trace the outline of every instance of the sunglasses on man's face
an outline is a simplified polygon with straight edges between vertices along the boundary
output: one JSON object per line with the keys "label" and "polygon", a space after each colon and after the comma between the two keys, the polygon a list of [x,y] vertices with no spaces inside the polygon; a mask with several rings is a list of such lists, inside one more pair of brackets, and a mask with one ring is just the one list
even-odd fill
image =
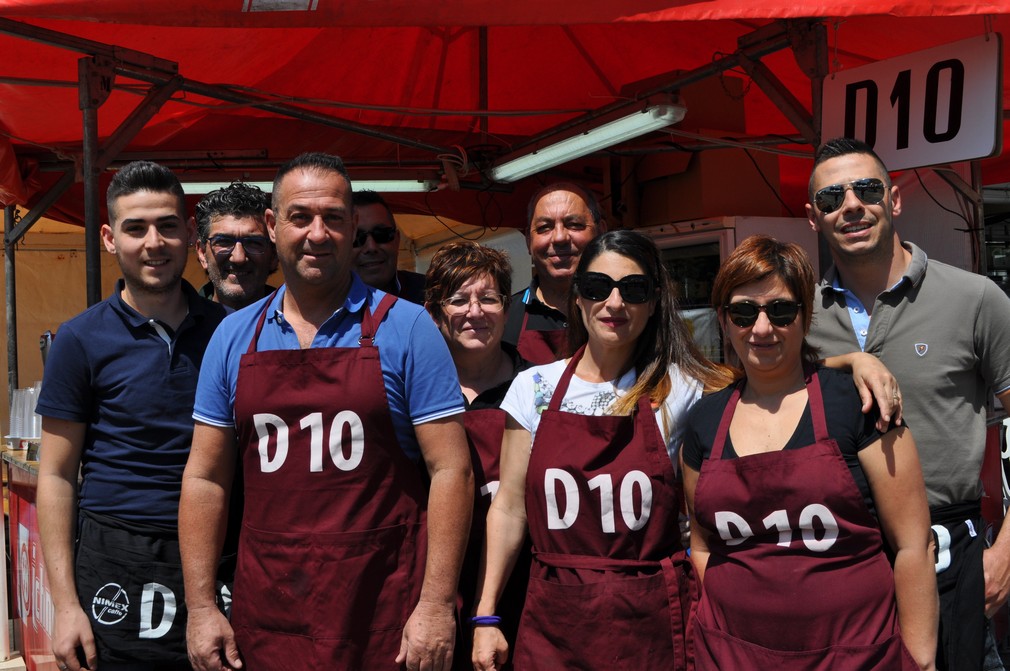
{"label": "sunglasses on man's face", "polygon": [[776,299],[767,304],[762,305],[749,301],[741,301],[728,304],[724,308],[731,322],[741,328],[748,328],[755,324],[761,311],[765,312],[769,321],[773,326],[784,327],[793,323],[797,316],[802,305],[798,302],[784,299]]}
{"label": "sunglasses on man's face", "polygon": [[364,246],[367,242],[368,237],[372,237],[376,244],[388,244],[394,240],[396,233],[396,229],[389,227],[376,227],[370,230],[358,230],[353,242],[353,247],[357,248]]}
{"label": "sunglasses on man's face", "polygon": [[887,188],[882,180],[875,178],[864,178],[845,183],[835,184],[822,188],[815,193],[814,202],[818,209],[824,214],[829,214],[837,210],[842,204],[845,198],[846,190],[851,189],[858,199],[866,205],[878,205],[884,198]]}
{"label": "sunglasses on man's face", "polygon": [[648,276],[639,274],[626,276],[619,280],[615,280],[606,274],[595,272],[587,272],[578,276],[576,282],[579,295],[588,300],[596,302],[607,300],[616,286],[624,302],[631,304],[639,304],[647,302],[655,297],[655,288],[652,280]]}

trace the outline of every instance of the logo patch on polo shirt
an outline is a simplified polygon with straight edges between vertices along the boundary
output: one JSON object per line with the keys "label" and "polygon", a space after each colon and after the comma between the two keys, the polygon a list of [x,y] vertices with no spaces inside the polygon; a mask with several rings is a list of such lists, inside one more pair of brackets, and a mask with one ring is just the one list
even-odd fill
{"label": "logo patch on polo shirt", "polygon": [[915,343],[914,347],[916,354],[921,357],[927,353],[928,349],[928,344],[924,343]]}

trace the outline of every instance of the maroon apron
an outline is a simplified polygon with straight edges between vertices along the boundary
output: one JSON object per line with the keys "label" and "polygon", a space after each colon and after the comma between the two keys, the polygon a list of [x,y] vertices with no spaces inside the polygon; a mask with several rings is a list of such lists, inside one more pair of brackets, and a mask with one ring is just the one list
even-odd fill
{"label": "maroon apron", "polygon": [[569,363],[541,420],[532,449],[526,481],[526,509],[534,557],[515,658],[516,669],[687,669],[685,622],[689,608],[688,561],[681,548],[678,519],[683,494],[647,397],[641,398],[632,416],[585,416],[559,411],[576,365],[584,350],[580,350]]}
{"label": "maroon apron", "polygon": [[[460,597],[459,604],[461,627],[458,633],[453,668],[468,671],[473,668],[470,656],[472,645],[472,628],[469,621],[480,595],[476,593],[480,558],[485,535],[487,514],[491,501],[497,490],[500,478],[500,456],[506,416],[505,411],[497,408],[482,408],[468,411],[463,415],[474,473],[474,510],[468,546],[461,572],[459,586]],[[525,543],[497,607],[496,614],[502,618],[501,629],[510,646],[514,646],[528,581],[530,557],[529,545]],[[504,668],[511,668],[511,661]]]}
{"label": "maroon apron", "polygon": [[244,509],[232,617],[237,641],[248,670],[285,668],[292,663],[300,669],[395,669],[403,627],[419,598],[426,553],[425,513],[427,492],[420,467],[402,452],[391,420],[374,333],[396,297],[386,295],[373,314],[363,307],[360,347],[255,351],[266,315],[265,306],[247,353],[241,358],[235,403],[238,444],[244,475]]}
{"label": "maroon apron", "polygon": [[876,670],[887,671],[919,669],[902,643],[898,630],[893,571],[884,553],[879,523],[868,509],[835,441],[829,438],[818,376],[808,367],[806,385],[816,443],[805,447],[722,460],[722,454],[742,385],[733,392],[721,420],[710,458],[703,462],[695,493],[695,512],[699,525],[708,531],[710,552],[694,627],[694,651],[698,671],[749,668],[782,671]]}
{"label": "maroon apron", "polygon": [[524,309],[523,319],[518,339],[517,348],[522,358],[535,365],[551,363],[565,356],[567,349],[567,338],[566,329],[542,330],[527,330],[528,314]]}

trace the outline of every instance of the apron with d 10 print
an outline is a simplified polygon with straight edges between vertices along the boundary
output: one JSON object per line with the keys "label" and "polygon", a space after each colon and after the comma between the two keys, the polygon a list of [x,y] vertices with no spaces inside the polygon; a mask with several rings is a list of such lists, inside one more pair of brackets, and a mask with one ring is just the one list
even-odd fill
{"label": "apron with d 10 print", "polygon": [[740,394],[740,386],[734,391],[725,410],[708,460],[703,462],[695,494],[695,513],[700,526],[709,531],[709,556],[693,633],[697,670],[772,669],[779,671],[832,671],[840,669],[894,671],[919,669],[901,642],[898,630],[893,571],[884,553],[879,524],[867,507],[835,441],[829,437],[817,374],[808,367],[806,385],[816,443],[800,448],[721,459],[732,419]]}
{"label": "apron with d 10 print", "polygon": [[516,669],[687,669],[685,622],[689,608],[689,563],[681,549],[678,519],[683,495],[647,396],[641,398],[632,416],[583,416],[558,410],[582,353],[581,349],[570,361],[539,424],[528,467],[526,486],[527,518],[535,555],[514,658]]}
{"label": "apron with d 10 print", "polygon": [[[473,667],[470,658],[473,629],[469,622],[479,596],[476,592],[480,557],[485,535],[487,514],[492,500],[497,491],[500,478],[500,456],[505,426],[506,412],[498,408],[469,409],[463,416],[474,474],[474,508],[469,541],[460,576],[459,589],[460,628],[457,632],[457,641],[453,664],[454,669],[469,671]],[[530,558],[529,544],[525,543],[521,551],[497,606],[496,614],[502,618],[500,628],[510,646],[514,647],[517,629],[527,588]],[[511,659],[503,669],[512,669]]]}
{"label": "apron with d 10 print", "polygon": [[403,627],[419,598],[426,553],[425,515],[427,490],[420,466],[402,452],[391,421],[377,347],[373,343],[375,332],[396,297],[385,296],[373,313],[363,307],[360,347],[255,351],[266,315],[265,307],[248,352],[241,358],[235,401],[237,434],[244,479],[244,506],[232,616],[238,644],[248,670],[289,668],[307,669],[395,669]]}

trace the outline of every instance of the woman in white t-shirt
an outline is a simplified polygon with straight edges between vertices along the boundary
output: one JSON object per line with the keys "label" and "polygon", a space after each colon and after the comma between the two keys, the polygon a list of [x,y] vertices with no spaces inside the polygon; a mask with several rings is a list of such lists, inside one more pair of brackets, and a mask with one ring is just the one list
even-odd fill
{"label": "woman in white t-shirt", "polygon": [[480,598],[476,612],[473,660],[476,669],[499,669],[510,655],[494,610],[528,532],[535,550],[531,576],[514,655],[516,668],[686,668],[685,623],[689,601],[689,563],[684,556],[678,522],[683,494],[674,468],[683,415],[706,388],[719,388],[729,381],[695,349],[686,326],[675,311],[672,286],[653,241],[639,233],[621,230],[602,235],[586,246],[576,269],[570,308],[569,338],[574,357],[519,373],[501,406],[508,414],[501,459],[501,482],[488,514]]}

